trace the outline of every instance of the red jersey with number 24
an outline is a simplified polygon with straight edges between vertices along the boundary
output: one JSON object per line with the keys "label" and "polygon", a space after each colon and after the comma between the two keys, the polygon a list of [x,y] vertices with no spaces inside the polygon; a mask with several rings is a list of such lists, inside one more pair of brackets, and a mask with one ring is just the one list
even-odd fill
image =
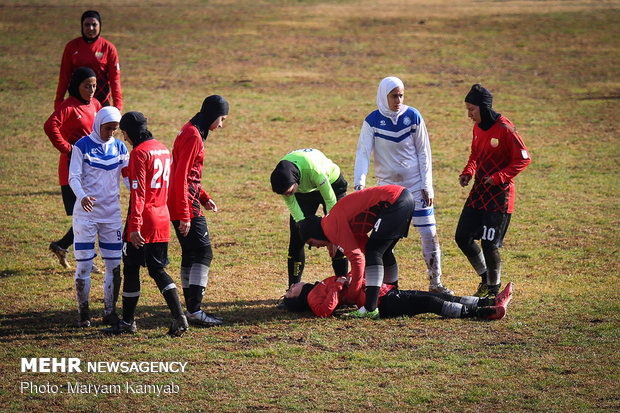
{"label": "red jersey with number 24", "polygon": [[[478,124],[474,125],[471,152],[468,162],[462,173],[471,177],[475,177],[473,186],[465,205],[472,208],[492,212],[513,213],[515,198],[515,190],[514,177],[522,171],[530,162],[530,156],[526,147],[511,121],[501,115],[499,119],[491,128],[485,131],[481,129]],[[483,183],[483,178],[491,176],[496,185],[487,185]]]}
{"label": "red jersey with number 24", "polygon": [[169,150],[161,143],[153,138],[143,142],[133,149],[131,153],[128,167],[131,193],[129,216],[127,222],[127,234],[138,230],[147,243],[168,242],[170,237],[170,217],[167,205],[167,200],[170,174],[171,158]]}

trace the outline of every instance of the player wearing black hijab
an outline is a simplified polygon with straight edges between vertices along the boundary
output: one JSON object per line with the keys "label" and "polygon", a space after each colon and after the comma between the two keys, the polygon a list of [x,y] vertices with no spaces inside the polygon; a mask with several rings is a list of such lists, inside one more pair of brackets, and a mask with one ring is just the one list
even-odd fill
{"label": "player wearing black hijab", "polygon": [[175,139],[172,156],[172,164],[168,197],[168,207],[173,225],[182,250],[181,267],[181,279],[187,310],[186,316],[190,323],[206,326],[223,324],[221,318],[201,310],[201,305],[208,281],[210,267],[213,255],[207,223],[201,207],[217,212],[217,205],[210,196],[202,187],[201,179],[205,153],[205,142],[209,133],[221,127],[228,114],[229,108],[228,102],[222,96],[212,95],[205,99],[199,112],[188,122],[183,127]]}

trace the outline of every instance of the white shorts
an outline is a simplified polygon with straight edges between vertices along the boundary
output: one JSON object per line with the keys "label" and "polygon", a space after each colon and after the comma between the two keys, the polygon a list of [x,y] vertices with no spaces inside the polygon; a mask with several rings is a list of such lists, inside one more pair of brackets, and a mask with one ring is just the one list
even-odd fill
{"label": "white shorts", "polygon": [[423,227],[434,226],[436,225],[436,221],[434,213],[434,208],[431,206],[429,207],[424,200],[421,189],[416,191],[412,191],[415,203],[412,221],[414,227]]}
{"label": "white shorts", "polygon": [[122,222],[108,223],[100,223],[74,218],[73,220],[74,242],[74,254],[76,261],[86,261],[91,260],[96,256],[95,247],[95,242],[98,235],[100,255],[104,259],[121,259],[122,247]]}

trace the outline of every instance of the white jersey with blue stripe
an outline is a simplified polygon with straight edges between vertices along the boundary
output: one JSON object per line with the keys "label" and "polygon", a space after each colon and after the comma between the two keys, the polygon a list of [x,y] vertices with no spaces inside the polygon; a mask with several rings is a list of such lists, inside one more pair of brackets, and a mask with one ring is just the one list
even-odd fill
{"label": "white jersey with blue stripe", "polygon": [[[73,214],[74,218],[84,218],[92,221],[104,223],[117,222],[121,221],[120,190],[121,170],[128,166],[129,156],[127,148],[122,141],[112,138],[105,142],[91,135],[81,138],[74,146],[72,152],[69,175],[69,183],[75,194],[77,200],[75,204]],[[87,212],[82,208],[81,201],[86,196],[95,197],[93,212]]]}
{"label": "white jersey with blue stripe", "polygon": [[408,106],[395,122],[376,110],[369,114],[363,123],[358,142],[354,172],[354,186],[360,185],[365,186],[371,158],[374,152],[374,167],[378,185],[397,184],[405,187],[412,192],[421,190],[425,190],[430,198],[434,198],[432,183],[432,163],[430,143],[426,127],[422,115],[414,108]]}

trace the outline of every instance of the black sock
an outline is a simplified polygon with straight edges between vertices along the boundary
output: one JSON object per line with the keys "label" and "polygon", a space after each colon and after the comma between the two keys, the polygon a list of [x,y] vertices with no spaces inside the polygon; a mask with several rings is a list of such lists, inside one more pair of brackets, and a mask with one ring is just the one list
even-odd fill
{"label": "black sock", "polygon": [[302,276],[305,264],[303,262],[294,260],[289,258],[288,261],[288,278],[289,286],[293,284],[301,281]]}
{"label": "black sock", "polygon": [[61,247],[66,250],[67,249],[73,244],[74,238],[73,228],[71,227],[70,227],[66,234],[59,240],[56,243]]}
{"label": "black sock", "polygon": [[366,299],[364,307],[368,312],[372,312],[377,308],[378,300],[380,289],[380,287],[367,286],[365,290],[366,295]]}
{"label": "black sock", "polygon": [[183,313],[177,289],[173,288],[167,290],[162,294],[171,312],[173,318],[176,319]]}
{"label": "black sock", "polygon": [[[200,310],[201,304],[205,289],[205,287],[190,284],[186,295],[185,296],[187,310],[190,314],[196,312]],[[183,292],[185,293],[186,288]]]}
{"label": "black sock", "polygon": [[122,305],[123,309],[122,314],[123,321],[124,321],[130,324],[134,321],[135,311],[139,298],[138,296],[134,297],[128,297],[122,296]]}
{"label": "black sock", "polygon": [[480,298],[477,305],[478,307],[493,306],[495,305],[495,299],[493,298],[483,297],[485,298]]}

